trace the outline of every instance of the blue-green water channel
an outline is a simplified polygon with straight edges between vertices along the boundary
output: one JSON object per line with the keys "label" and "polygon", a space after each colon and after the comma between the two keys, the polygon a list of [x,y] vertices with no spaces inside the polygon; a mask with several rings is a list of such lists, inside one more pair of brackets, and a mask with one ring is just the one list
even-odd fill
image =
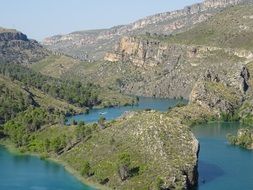
{"label": "blue-green water channel", "polygon": [[[194,127],[192,130],[200,142],[201,148],[199,158],[199,183],[198,190],[249,190],[253,189],[253,152],[228,145],[226,139],[226,134],[231,133],[235,133],[239,127],[244,127],[237,123],[212,123]],[[88,190],[93,188],[84,185],[64,169],[64,167],[49,161],[45,161],[33,156],[24,156],[12,154],[2,147],[0,147],[0,190]],[[170,107],[175,106],[178,102],[178,100],[159,99],[145,98],[141,98],[138,106],[131,107],[107,108],[108,109],[93,110],[87,115],[80,115],[68,118],[69,122],[74,119],[78,121],[92,122],[96,122],[101,115],[105,116],[107,120],[115,119],[127,111],[147,109],[149,108],[162,111],[166,111]]]}
{"label": "blue-green water channel", "polygon": [[46,161],[34,156],[21,155],[17,155],[9,152],[4,148],[0,145],[0,190],[91,190],[93,189],[83,184],[68,172],[61,165],[54,163],[50,161]]}
{"label": "blue-green water channel", "polygon": [[67,118],[67,124],[69,124],[74,120],[78,122],[81,121],[85,121],[86,123],[97,122],[98,120],[101,116],[105,117],[107,121],[114,119],[115,119],[120,116],[126,112],[131,111],[141,110],[150,109],[156,110],[164,112],[164,111],[168,111],[168,109],[173,107],[179,103],[179,102],[183,103],[187,103],[187,100],[169,99],[152,98],[144,97],[140,97],[140,101],[139,101],[138,105],[133,106],[117,107],[108,108],[100,109],[96,109],[90,110],[89,114],[84,114],[73,116]]}
{"label": "blue-green water channel", "polygon": [[232,146],[227,143],[226,136],[228,133],[235,134],[240,127],[245,127],[237,123],[212,123],[195,127],[193,131],[200,143],[199,168],[199,185],[198,190],[253,190],[253,151],[247,150],[237,147]]}

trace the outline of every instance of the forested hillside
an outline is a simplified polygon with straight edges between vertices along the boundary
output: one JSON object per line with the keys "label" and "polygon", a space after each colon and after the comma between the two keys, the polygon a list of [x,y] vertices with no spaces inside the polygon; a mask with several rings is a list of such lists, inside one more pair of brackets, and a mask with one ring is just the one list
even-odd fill
{"label": "forested hillside", "polygon": [[98,99],[96,89],[97,91],[98,86],[93,85],[89,83],[85,85],[79,82],[70,81],[66,81],[49,77],[33,71],[32,70],[22,66],[11,64],[0,64],[0,73],[12,79],[12,80],[16,80],[22,82],[26,86],[32,86],[56,98],[62,99],[66,101],[71,104],[81,107],[91,107],[97,105],[102,102]]}

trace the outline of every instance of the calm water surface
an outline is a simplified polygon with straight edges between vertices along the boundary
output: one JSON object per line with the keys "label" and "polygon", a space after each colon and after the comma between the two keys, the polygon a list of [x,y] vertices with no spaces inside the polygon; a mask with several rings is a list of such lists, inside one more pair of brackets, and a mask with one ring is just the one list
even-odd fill
{"label": "calm water surface", "polygon": [[[63,167],[58,164],[52,162],[41,160],[38,158],[33,156],[15,155],[9,152],[1,146],[0,148],[0,190],[91,190],[92,188],[84,185],[73,176],[69,173]],[[130,106],[126,107],[110,108],[98,110],[93,110],[88,114],[76,116],[68,119],[70,120],[74,119],[78,121],[84,120],[86,122],[94,122],[98,120],[102,112],[107,120],[115,119],[126,111],[135,110],[147,109],[148,108],[164,111],[168,110],[168,108],[176,105],[180,100],[157,99],[149,98],[141,98],[138,106]]]}
{"label": "calm water surface", "polygon": [[[200,173],[198,190],[253,190],[253,152],[228,145],[226,139],[226,133],[235,133],[239,127],[243,127],[236,123],[213,123],[199,126],[193,128],[193,131],[199,140],[201,145],[199,167],[199,173]],[[20,156],[12,154],[0,147],[0,190],[90,190],[90,187],[84,185],[71,175],[60,165],[47,161],[43,161],[36,157],[30,156]],[[165,111],[174,106],[178,103],[178,100],[159,99],[145,98],[141,98],[138,106],[130,107],[110,108],[98,110],[92,110],[90,114],[86,115],[80,115],[68,118],[69,123],[74,119],[78,121],[92,122],[96,122],[102,113],[108,120],[114,119],[121,115],[126,111],[146,109],[149,108],[161,111]]]}
{"label": "calm water surface", "polygon": [[168,99],[150,98],[144,97],[140,97],[140,101],[139,101],[138,105],[134,106],[118,107],[111,108],[97,109],[91,110],[89,114],[85,114],[69,117],[67,119],[67,124],[69,124],[74,120],[79,122],[80,121],[84,121],[87,123],[93,122],[97,122],[99,118],[99,117],[103,116],[107,119],[105,120],[110,120],[115,119],[120,116],[124,113],[128,111],[142,110],[147,109],[152,109],[164,112],[169,110],[167,109],[173,107],[180,102],[187,103],[187,101],[185,100]]}
{"label": "calm water surface", "polygon": [[242,149],[238,147],[231,146],[227,143],[226,136],[229,133],[235,134],[239,127],[244,127],[237,123],[213,123],[211,124],[207,124],[200,126],[194,128],[193,131],[199,140],[201,148],[199,158],[199,185],[198,190],[253,190],[253,151]]}
{"label": "calm water surface", "polygon": [[33,156],[21,155],[16,155],[9,152],[4,148],[0,146],[0,190],[92,190],[92,188],[87,186],[83,184],[68,172],[60,165],[49,161],[41,160],[37,157]]}

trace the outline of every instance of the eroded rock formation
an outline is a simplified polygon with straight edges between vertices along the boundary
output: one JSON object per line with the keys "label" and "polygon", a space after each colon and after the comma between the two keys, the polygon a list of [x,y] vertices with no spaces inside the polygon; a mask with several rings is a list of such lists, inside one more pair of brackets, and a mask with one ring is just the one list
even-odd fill
{"label": "eroded rock formation", "polygon": [[40,60],[47,56],[49,54],[48,50],[44,49],[37,41],[28,39],[26,35],[22,33],[15,30],[12,30],[0,28],[0,62],[14,63],[21,64],[29,64]]}

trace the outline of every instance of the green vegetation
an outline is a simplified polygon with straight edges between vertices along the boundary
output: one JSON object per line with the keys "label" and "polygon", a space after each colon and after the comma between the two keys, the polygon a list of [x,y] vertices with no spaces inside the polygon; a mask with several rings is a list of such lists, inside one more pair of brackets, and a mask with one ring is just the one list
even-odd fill
{"label": "green vegetation", "polygon": [[230,144],[235,145],[243,147],[241,148],[253,149],[253,130],[250,128],[243,128],[238,131],[237,136],[234,136],[230,134],[227,137],[227,138],[230,143]]}
{"label": "green vegetation", "polygon": [[53,78],[49,77],[43,75],[26,68],[18,65],[8,64],[0,64],[0,73],[7,76],[13,80],[17,80],[21,82],[27,86],[32,86],[43,91],[44,92],[54,97],[66,100],[68,103],[76,105],[80,107],[91,107],[100,103],[98,99],[96,91],[97,87],[91,84],[84,85],[80,82],[66,81]]}
{"label": "green vegetation", "polygon": [[40,107],[50,113],[55,111],[60,112],[62,116],[59,120],[63,123],[64,119],[63,117],[65,115],[84,112],[85,110],[75,106],[71,105],[64,101],[59,99],[56,99],[49,95],[44,93],[40,90],[35,88],[26,86],[21,82],[12,80],[7,77],[5,77],[0,74],[0,103],[0,125],[3,125],[7,121],[14,118],[17,114],[26,110],[30,107]]}
{"label": "green vegetation", "polygon": [[172,109],[171,108],[167,114],[172,117],[179,118],[182,123],[190,127],[211,121],[213,121],[218,119],[218,115],[212,111],[201,106],[197,104],[188,104],[190,105],[180,107],[176,107]]}
{"label": "green vegetation", "polygon": [[18,113],[23,111],[27,109],[28,107],[29,106],[35,104],[31,96],[25,96],[22,92],[17,90],[15,91],[9,88],[8,87],[6,84],[1,81],[0,84],[0,125],[4,123],[10,119],[15,117],[17,114]]}
{"label": "green vegetation", "polygon": [[192,44],[199,45],[204,45],[218,47],[233,48],[246,49],[251,50],[253,46],[253,41],[251,36],[253,35],[253,22],[251,18],[251,13],[253,10],[253,5],[241,5],[239,6],[231,7],[212,17],[206,22],[202,22],[195,27],[185,32],[180,33],[172,36],[155,35],[146,37],[172,43],[178,43],[188,45]]}
{"label": "green vegetation", "polygon": [[162,190],[163,189],[162,186],[164,183],[164,182],[159,176],[156,180],[156,190]]}
{"label": "green vegetation", "polygon": [[131,174],[130,169],[131,159],[129,154],[127,153],[121,153],[118,157],[118,172],[121,179],[123,181],[130,177]]}
{"label": "green vegetation", "polygon": [[74,146],[82,141],[84,141],[91,137],[93,131],[97,130],[97,125],[88,125],[88,126],[83,123],[79,123],[78,126],[74,127],[69,126],[69,127],[63,125],[61,120],[62,116],[61,113],[54,110],[50,112],[41,108],[36,108],[30,107],[25,111],[20,113],[13,119],[5,123],[3,132],[12,142],[16,147],[20,148],[25,151],[42,154],[61,154],[65,150],[69,150]]}
{"label": "green vegetation", "polygon": [[51,55],[49,56],[35,64],[32,64],[30,67],[34,70],[43,74],[46,75],[57,78],[61,78],[62,75],[70,69],[71,69],[81,63],[80,62],[80,61],[64,55]]}
{"label": "green vegetation", "polygon": [[214,95],[218,96],[223,99],[226,100],[231,103],[234,104],[240,100],[240,96],[235,88],[231,87],[224,86],[226,85],[222,83],[210,82],[206,82],[207,90],[211,93],[216,94]]}
{"label": "green vegetation", "polygon": [[7,135],[17,147],[26,146],[28,145],[31,140],[31,138],[30,134],[37,131],[41,129],[42,126],[47,125],[52,125],[55,121],[59,115],[53,114],[54,113],[49,113],[46,111],[40,108],[30,108],[25,111],[26,112],[21,112],[18,116],[11,120],[7,122],[4,126],[4,131],[5,135]]}
{"label": "green vegetation", "polygon": [[248,115],[244,115],[242,116],[244,117],[239,120],[244,124],[248,125],[252,125],[253,123],[253,118],[252,114],[246,114]]}
{"label": "green vegetation", "polygon": [[82,166],[81,169],[81,175],[87,177],[89,177],[91,174],[91,170],[90,172],[91,168],[90,165],[88,161],[84,161]]}
{"label": "green vegetation", "polygon": [[83,122],[81,122],[77,125],[76,130],[76,136],[77,140],[83,141],[84,140],[90,137],[92,132],[91,128],[84,124],[86,123]]}
{"label": "green vegetation", "polygon": [[175,107],[183,107],[187,105],[189,103],[184,102],[180,102],[178,103],[177,103]]}
{"label": "green vegetation", "polygon": [[96,108],[100,108],[116,106],[124,106],[131,105],[136,103],[135,99],[126,95],[121,94],[117,89],[106,86],[104,85],[108,82],[110,83],[110,81],[103,81],[105,79],[103,76],[99,77],[101,75],[91,76],[96,78],[96,80],[103,80],[99,82],[95,82],[89,77],[90,69],[96,69],[97,62],[87,63],[89,62],[82,62],[73,58],[66,56],[51,55],[37,63],[30,66],[29,67],[33,70],[49,76],[58,78],[59,80],[70,81],[76,81],[76,83],[82,83],[84,87],[90,84],[95,84],[93,86],[95,91],[97,95],[97,99],[100,100],[99,104],[95,105]]}
{"label": "green vegetation", "polygon": [[221,120],[227,122],[231,122],[240,121],[240,117],[237,112],[235,113],[228,113],[222,112],[220,116]]}
{"label": "green vegetation", "polygon": [[[162,184],[164,188],[168,187],[184,187],[181,169],[188,171],[190,165],[195,162],[194,153],[184,147],[192,146],[192,136],[190,130],[185,125],[179,125],[178,119],[162,113],[151,111],[141,111],[143,112],[131,113],[124,118],[111,122],[107,122],[105,126],[110,126],[103,129],[92,130],[90,137],[80,143],[69,151],[60,155],[60,157],[75,169],[81,172],[81,168],[87,168],[83,166],[84,161],[89,163],[89,170],[93,175],[89,175],[88,179],[107,186],[111,188],[130,189],[156,189],[157,183],[155,179],[159,176],[166,181]],[[172,181],[168,180],[173,176],[178,180]],[[91,125],[85,124],[86,127]]]}

